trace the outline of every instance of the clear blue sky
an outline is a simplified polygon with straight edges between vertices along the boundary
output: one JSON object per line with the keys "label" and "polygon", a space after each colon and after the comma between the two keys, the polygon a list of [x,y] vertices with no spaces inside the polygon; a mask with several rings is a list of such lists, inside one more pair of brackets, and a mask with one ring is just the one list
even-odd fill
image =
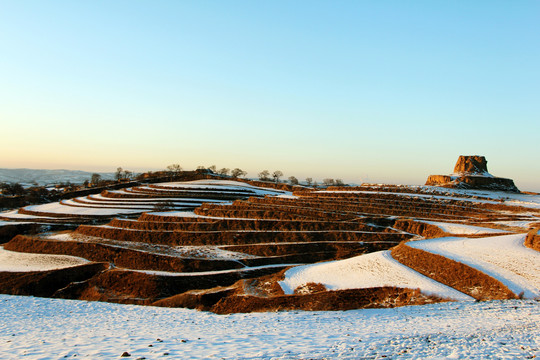
{"label": "clear blue sky", "polygon": [[450,174],[459,155],[486,155],[492,175],[512,178],[525,190],[540,190],[540,1],[94,1],[50,1],[0,0],[0,118],[1,122],[0,167],[59,168],[110,171],[119,166],[135,171],[160,169],[177,162],[187,169],[211,165],[248,170],[250,177],[264,169],[284,171],[286,177],[341,178],[347,182],[369,181],[422,184],[429,174]]}

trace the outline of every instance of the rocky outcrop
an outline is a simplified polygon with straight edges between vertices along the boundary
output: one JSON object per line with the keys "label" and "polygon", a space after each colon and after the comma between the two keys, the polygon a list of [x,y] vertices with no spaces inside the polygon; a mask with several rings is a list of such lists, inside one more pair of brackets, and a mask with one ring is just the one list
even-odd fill
{"label": "rocky outcrop", "polygon": [[487,161],[484,156],[465,156],[461,155],[463,156],[459,156],[458,160],[454,168],[454,174],[475,175],[480,175],[489,174],[487,168]]}
{"label": "rocky outcrop", "polygon": [[454,173],[450,175],[430,175],[427,180],[425,185],[446,187],[451,188],[494,190],[515,192],[519,192],[512,179],[496,177],[490,174],[487,169],[487,161],[484,156],[460,156],[454,168]]}

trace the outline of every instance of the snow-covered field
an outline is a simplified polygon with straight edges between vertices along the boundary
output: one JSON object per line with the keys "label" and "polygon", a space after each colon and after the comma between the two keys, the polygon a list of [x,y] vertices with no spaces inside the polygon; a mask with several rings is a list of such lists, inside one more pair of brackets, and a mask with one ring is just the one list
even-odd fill
{"label": "snow-covered field", "polygon": [[47,213],[56,214],[68,215],[87,216],[91,216],[95,215],[100,216],[112,216],[116,215],[134,213],[138,213],[142,211],[136,210],[123,209],[105,208],[91,208],[79,206],[71,201],[66,201],[66,203],[72,203],[75,205],[73,206],[64,205],[59,202],[51,203],[40,205],[34,205],[25,207],[26,210],[42,213],[49,214]]}
{"label": "snow-covered field", "polygon": [[[9,225],[15,225],[24,224],[24,222],[20,222],[10,221],[9,222],[0,220],[0,226]],[[3,213],[0,213],[0,217],[2,214]]]}
{"label": "snow-covered field", "polygon": [[[238,190],[242,191],[249,190],[261,196],[268,195],[276,195],[280,194],[287,195],[292,195],[292,193],[287,191],[275,189],[256,186],[246,183],[232,180],[210,179],[206,179],[204,180],[199,180],[183,182],[159,183],[160,190],[164,191],[164,188],[168,188],[172,191],[180,188],[182,189],[219,191],[222,190]],[[150,186],[147,190],[154,190]]]}
{"label": "snow-covered field", "polygon": [[461,235],[477,235],[488,234],[503,233],[507,233],[506,231],[502,230],[483,227],[462,224],[441,222],[430,221],[422,220],[417,221],[437,226],[443,231],[450,234]]}
{"label": "snow-covered field", "polygon": [[310,282],[323,284],[328,290],[336,290],[390,286],[414,289],[418,288],[424,293],[457,300],[473,300],[472,298],[456,290],[435,281],[403,265],[392,258],[389,251],[379,251],[347,259],[302,266],[298,266],[288,270],[285,274],[285,279],[279,283],[286,294],[292,294],[296,288]]}
{"label": "snow-covered field", "polygon": [[[4,217],[8,219],[12,219],[17,220],[17,219],[22,220],[30,220],[38,218],[38,217],[33,215],[23,214],[18,213],[18,210],[11,210],[9,211],[2,212],[1,211],[0,216]],[[52,217],[43,216],[40,216],[39,219],[56,219]],[[13,222],[6,222],[2,225],[7,224],[13,224]]]}
{"label": "snow-covered field", "polygon": [[438,254],[463,263],[475,268],[499,280],[516,294],[522,293],[527,298],[535,298],[540,297],[540,253],[523,245],[526,234],[510,235],[471,239],[467,238],[451,237],[414,241],[407,243],[409,246]]}
{"label": "snow-covered field", "polygon": [[[210,179],[185,182],[176,182],[162,183],[146,186],[138,186],[136,191],[132,188],[108,191],[109,194],[130,195],[126,197],[109,197],[102,194],[97,194],[45,204],[26,206],[25,210],[35,212],[35,215],[19,214],[18,210],[0,213],[1,217],[14,220],[21,219],[35,220],[49,218],[54,219],[57,215],[63,217],[67,215],[80,216],[119,216],[134,215],[154,210],[157,205],[168,201],[178,211],[189,210],[204,203],[214,203],[231,204],[230,200],[205,199],[204,194],[210,197],[217,195],[228,195],[241,198],[255,195],[259,196],[274,195],[292,196],[291,192],[255,186],[246,183],[235,181],[214,180]],[[191,191],[198,196],[189,198],[174,197],[174,190]],[[161,194],[169,191],[173,197],[154,197],[152,193]],[[133,198],[133,193],[140,197]]]}
{"label": "snow-covered field", "polygon": [[66,268],[89,263],[89,261],[78,257],[62,255],[36,254],[9,251],[0,246],[0,272],[17,272],[40,271],[45,271]]}
{"label": "snow-covered field", "polygon": [[0,359],[119,359],[125,351],[134,359],[338,359],[445,359],[526,359],[540,356],[540,305],[534,301],[507,301],[448,303],[389,309],[374,309],[328,312],[285,312],[238,314],[224,316],[184,309],[145,307],[104,303],[0,295]]}

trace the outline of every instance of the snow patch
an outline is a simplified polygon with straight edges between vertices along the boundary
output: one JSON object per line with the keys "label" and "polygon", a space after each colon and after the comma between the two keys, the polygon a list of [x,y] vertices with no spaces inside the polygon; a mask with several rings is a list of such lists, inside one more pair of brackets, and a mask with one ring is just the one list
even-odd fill
{"label": "snow patch", "polygon": [[380,251],[342,260],[326,262],[311,265],[299,266],[288,270],[285,274],[285,279],[279,282],[285,294],[292,294],[296,288],[311,282],[323,284],[328,290],[337,290],[391,286],[414,289],[418,288],[424,293],[457,300],[473,300],[473,298],[447,286],[439,283],[403,265],[392,258],[389,251]]}
{"label": "snow patch", "polygon": [[0,245],[0,272],[20,272],[41,271],[45,271],[66,268],[86,264],[90,262],[85,259],[77,257],[64,255],[37,254],[16,252],[6,250]]}
{"label": "snow patch", "polygon": [[488,228],[469,225],[453,223],[437,222],[422,220],[417,220],[417,221],[437,226],[446,233],[458,235],[475,235],[495,233],[508,233],[508,231],[497,229]]}

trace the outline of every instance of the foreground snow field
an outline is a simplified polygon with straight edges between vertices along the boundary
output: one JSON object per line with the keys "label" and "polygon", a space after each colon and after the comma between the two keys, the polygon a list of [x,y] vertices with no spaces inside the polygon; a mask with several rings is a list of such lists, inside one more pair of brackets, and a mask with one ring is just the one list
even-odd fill
{"label": "foreground snow field", "polygon": [[381,251],[353,257],[348,259],[294,267],[286,271],[284,280],[279,282],[285,294],[292,294],[296,288],[309,283],[320,283],[330,290],[337,290],[386,286],[392,286],[408,288],[418,288],[424,293],[450,299],[470,301],[475,299],[454,289],[433,280],[403,265],[392,258],[389,251]]}
{"label": "foreground snow field", "polygon": [[314,359],[331,358],[351,359],[366,358],[397,358],[401,359],[434,358],[492,358],[505,359],[540,357],[540,303],[536,301],[497,301],[476,303],[468,302],[434,304],[425,306],[331,312],[289,312],[218,315],[191,310],[149,307],[103,303],[0,295],[0,359],[116,359],[127,351],[133,359],[181,358],[186,359],[219,358],[230,359]]}

